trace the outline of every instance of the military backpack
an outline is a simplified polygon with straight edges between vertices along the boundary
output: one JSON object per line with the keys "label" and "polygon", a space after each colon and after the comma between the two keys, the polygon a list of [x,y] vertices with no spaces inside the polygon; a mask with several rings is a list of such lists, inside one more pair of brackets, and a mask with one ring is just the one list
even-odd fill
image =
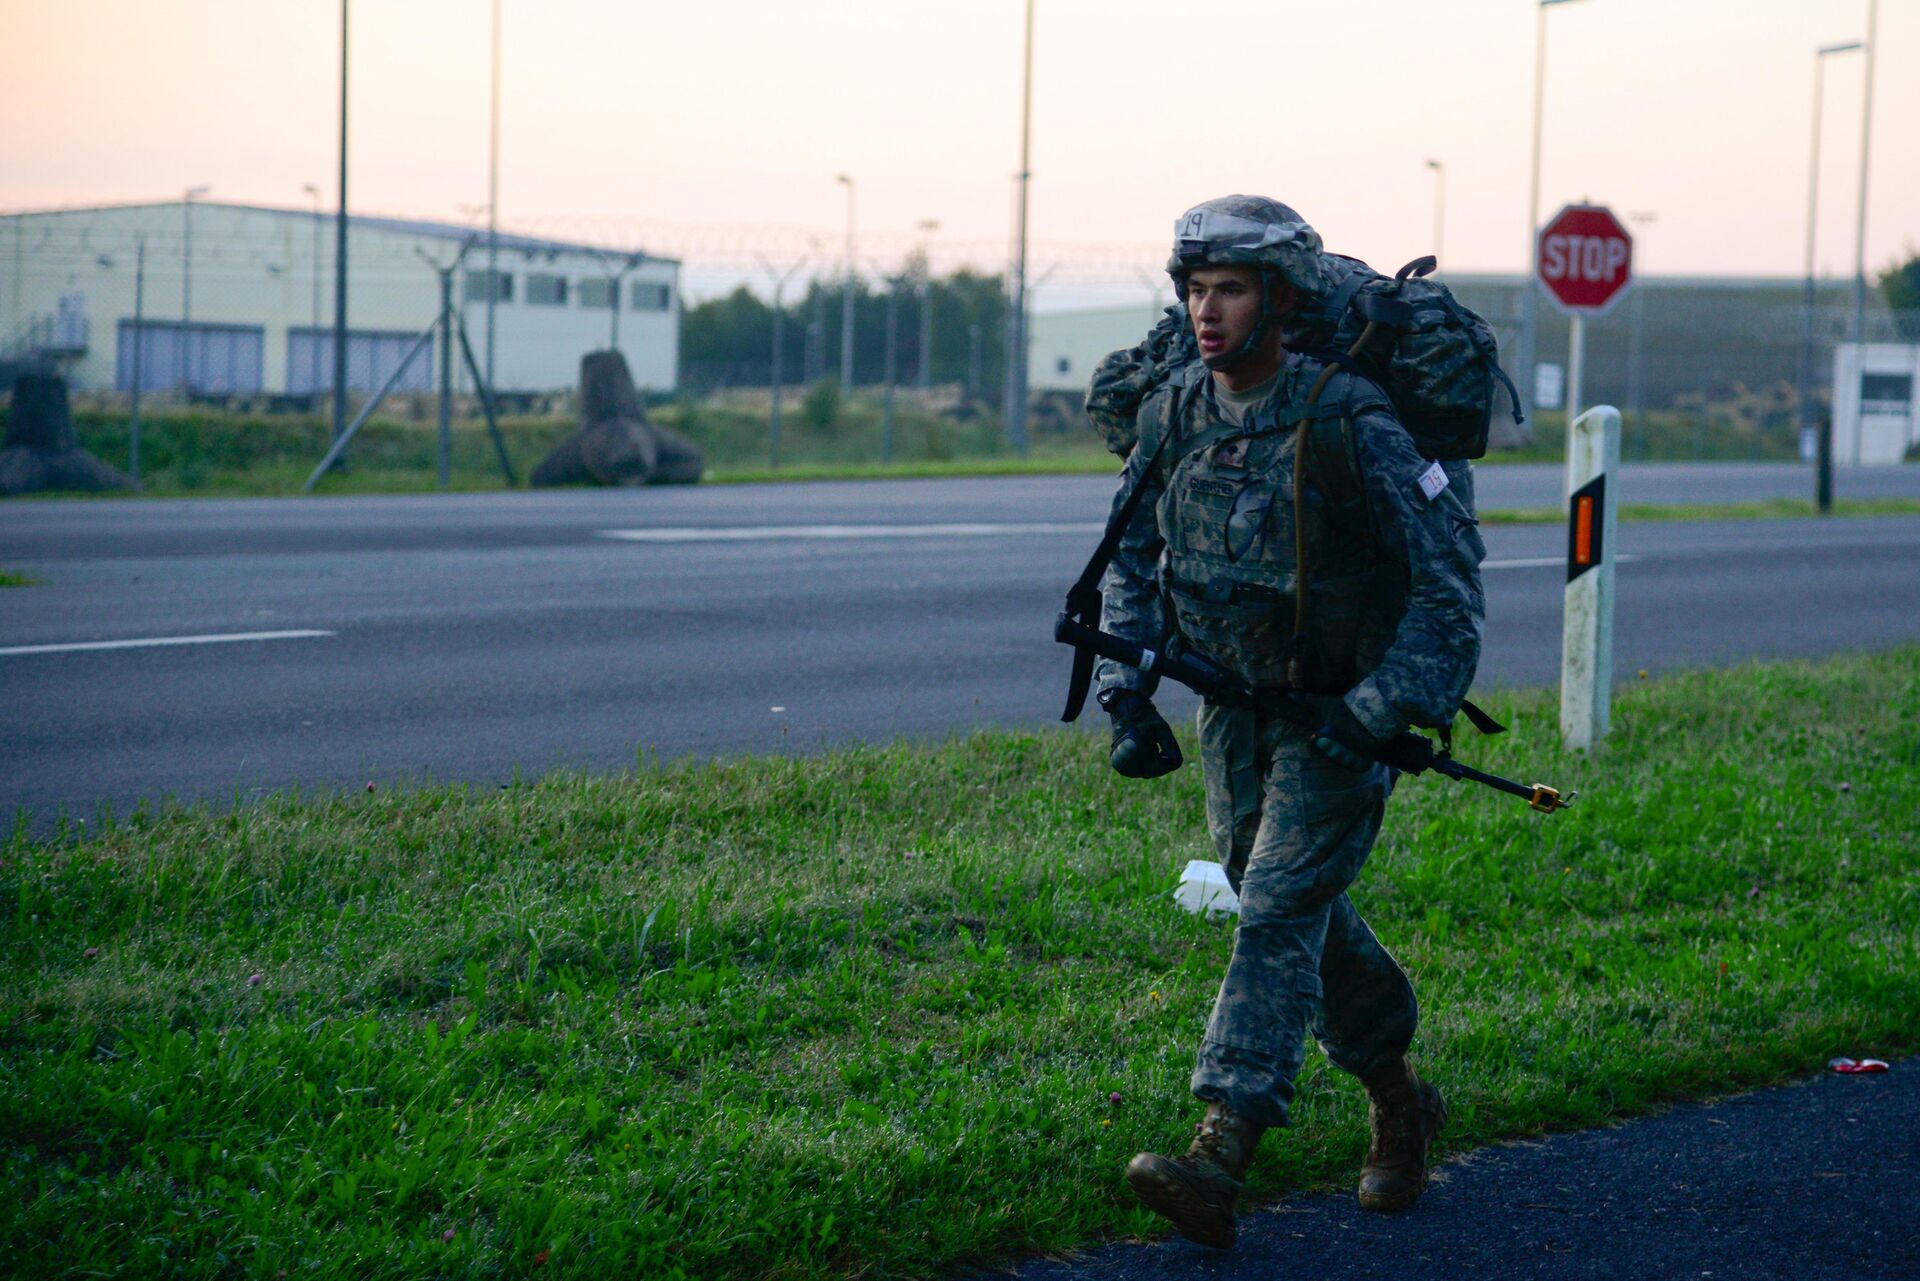
{"label": "military backpack", "polygon": [[[1339,282],[1327,294],[1305,297],[1300,308],[1281,323],[1286,347],[1357,373],[1382,388],[1423,457],[1443,461],[1479,458],[1485,455],[1498,388],[1505,390],[1516,425],[1524,421],[1515,387],[1498,363],[1497,342],[1490,324],[1458,302],[1445,285],[1425,278],[1435,265],[1431,256],[1413,261],[1393,277],[1385,277],[1359,260],[1329,253],[1324,260]],[[1183,366],[1200,359],[1184,304],[1170,307],[1140,345],[1110,354],[1095,372],[1086,399],[1086,411],[1112,451],[1125,457],[1137,439],[1134,418],[1147,395]]]}

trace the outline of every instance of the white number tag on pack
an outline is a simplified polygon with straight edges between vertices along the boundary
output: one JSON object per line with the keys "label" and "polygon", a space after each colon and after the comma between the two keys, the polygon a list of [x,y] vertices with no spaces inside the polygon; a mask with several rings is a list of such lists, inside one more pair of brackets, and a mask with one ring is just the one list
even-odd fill
{"label": "white number tag on pack", "polygon": [[1430,502],[1438,497],[1449,485],[1449,478],[1440,463],[1434,462],[1417,478],[1417,482],[1426,499]]}

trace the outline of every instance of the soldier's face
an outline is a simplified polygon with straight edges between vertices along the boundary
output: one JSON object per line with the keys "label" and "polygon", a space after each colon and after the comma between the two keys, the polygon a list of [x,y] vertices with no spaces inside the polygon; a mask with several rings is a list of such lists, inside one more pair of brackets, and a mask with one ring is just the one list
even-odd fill
{"label": "soldier's face", "polygon": [[1241,266],[1213,266],[1195,269],[1189,274],[1187,304],[1201,355],[1209,364],[1240,351],[1259,323],[1263,310],[1262,281],[1256,268]]}

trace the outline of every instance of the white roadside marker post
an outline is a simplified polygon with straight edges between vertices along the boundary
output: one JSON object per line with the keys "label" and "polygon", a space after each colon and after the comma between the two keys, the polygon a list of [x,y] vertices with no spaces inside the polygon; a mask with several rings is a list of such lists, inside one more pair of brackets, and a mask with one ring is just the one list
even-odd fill
{"label": "white roadside marker post", "polygon": [[1564,604],[1560,726],[1564,745],[1580,750],[1591,749],[1607,734],[1612,684],[1612,644],[1618,489],[1615,477],[1619,467],[1621,416],[1615,407],[1602,405],[1583,413],[1573,424],[1568,436],[1568,551]]}

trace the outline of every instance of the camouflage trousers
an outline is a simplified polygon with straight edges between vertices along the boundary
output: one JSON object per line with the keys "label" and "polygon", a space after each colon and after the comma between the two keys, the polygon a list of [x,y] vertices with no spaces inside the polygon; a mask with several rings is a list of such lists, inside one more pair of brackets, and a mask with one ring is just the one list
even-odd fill
{"label": "camouflage trousers", "polygon": [[1217,997],[1190,1085],[1197,1099],[1221,1103],[1260,1125],[1285,1125],[1309,1028],[1335,1066],[1357,1075],[1408,1050],[1419,1016],[1410,981],[1351,904],[1345,891],[1357,877],[1378,834],[1393,775],[1383,766],[1356,774],[1314,753],[1298,727],[1245,710],[1208,706],[1199,711],[1199,728],[1210,832],[1241,907],[1231,961]]}

